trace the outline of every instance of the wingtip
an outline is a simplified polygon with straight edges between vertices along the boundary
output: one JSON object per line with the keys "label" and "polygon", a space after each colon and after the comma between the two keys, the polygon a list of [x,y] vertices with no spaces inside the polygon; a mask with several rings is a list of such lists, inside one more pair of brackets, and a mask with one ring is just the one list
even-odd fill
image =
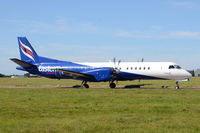
{"label": "wingtip", "polygon": [[12,61],[17,59],[18,60],[17,58],[8,58]]}

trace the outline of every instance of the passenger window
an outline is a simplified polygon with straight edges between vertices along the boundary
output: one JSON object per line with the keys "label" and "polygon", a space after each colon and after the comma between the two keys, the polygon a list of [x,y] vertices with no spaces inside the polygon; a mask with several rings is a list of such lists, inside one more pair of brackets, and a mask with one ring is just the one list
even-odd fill
{"label": "passenger window", "polygon": [[141,67],[139,67],[139,70],[141,70]]}
{"label": "passenger window", "polygon": [[129,69],[127,66],[127,71]]}
{"label": "passenger window", "polygon": [[148,70],[150,70],[150,67],[148,67]]}
{"label": "passenger window", "polygon": [[144,66],[144,71],[146,69]]}
{"label": "passenger window", "polygon": [[135,67],[135,70],[137,70],[137,67]]}
{"label": "passenger window", "polygon": [[133,68],[134,67],[131,67],[131,71]]}

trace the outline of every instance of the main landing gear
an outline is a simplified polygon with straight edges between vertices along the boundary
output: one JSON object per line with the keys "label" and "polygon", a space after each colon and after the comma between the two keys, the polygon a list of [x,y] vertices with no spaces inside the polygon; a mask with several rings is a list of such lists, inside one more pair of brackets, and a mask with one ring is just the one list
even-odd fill
{"label": "main landing gear", "polygon": [[82,88],[89,88],[89,84],[88,86],[87,81],[83,81],[81,85]]}
{"label": "main landing gear", "polygon": [[109,87],[111,88],[115,88],[116,86],[116,84],[112,82],[113,83],[110,83]]}
{"label": "main landing gear", "polygon": [[112,81],[109,85],[110,88],[115,88],[116,86],[116,84]]}
{"label": "main landing gear", "polygon": [[[87,81],[83,81],[81,85],[82,88],[89,88],[89,84],[88,86]],[[116,88],[116,83],[113,82],[115,81],[111,81],[109,85],[110,88]]]}

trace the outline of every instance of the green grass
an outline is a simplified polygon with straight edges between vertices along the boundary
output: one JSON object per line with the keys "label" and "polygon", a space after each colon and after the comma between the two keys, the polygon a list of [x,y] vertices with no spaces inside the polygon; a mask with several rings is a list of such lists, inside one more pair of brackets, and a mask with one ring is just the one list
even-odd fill
{"label": "green grass", "polygon": [[[10,88],[15,87],[45,87],[43,88],[50,87],[68,87],[68,88],[73,86],[76,85],[80,85],[82,81],[74,80],[68,80],[64,79],[60,80],[43,78],[0,78],[0,85],[1,89],[3,87],[7,88],[10,87]],[[141,80],[140,82],[137,80],[133,80],[135,81],[120,81],[117,83],[117,87],[120,88],[124,88],[125,86],[140,85],[142,89],[143,88],[161,88],[161,86],[166,86],[169,88],[175,88],[175,81],[171,80]],[[190,78],[192,79],[188,82],[180,82],[180,87],[185,88],[200,88],[200,78]],[[108,82],[100,82],[95,83],[93,82],[89,82],[90,88],[108,88],[109,84]]]}
{"label": "green grass", "polygon": [[[178,90],[172,89],[148,89],[144,87],[146,89],[111,89],[107,88],[101,89],[100,85],[107,86],[108,83],[103,83],[91,84],[91,86],[99,87],[100,88],[83,89],[63,87],[53,88],[30,88],[25,86],[71,86],[75,84],[80,84],[80,81],[66,80],[52,80],[43,78],[33,79],[0,79],[0,86],[17,86],[17,88],[12,87],[0,88],[0,132],[5,133],[55,133],[134,133],[200,133],[200,89],[182,89]],[[166,82],[169,86],[175,82],[167,81],[152,81],[155,82],[152,86],[158,87],[164,82]],[[132,82],[120,82],[119,85],[131,84],[138,83],[138,81]],[[195,78],[190,81],[197,87],[198,78]],[[184,82],[182,86],[190,86],[190,82]],[[141,81],[140,84],[148,84],[149,81]]]}

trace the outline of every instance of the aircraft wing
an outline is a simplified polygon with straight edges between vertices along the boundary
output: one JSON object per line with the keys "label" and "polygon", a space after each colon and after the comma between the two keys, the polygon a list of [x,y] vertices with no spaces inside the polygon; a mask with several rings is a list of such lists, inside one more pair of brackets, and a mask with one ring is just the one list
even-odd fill
{"label": "aircraft wing", "polygon": [[10,60],[23,67],[31,67],[36,65],[33,65],[24,61],[22,61],[16,58],[11,58]]}
{"label": "aircraft wing", "polygon": [[65,74],[65,75],[77,78],[90,79],[94,79],[94,76],[92,75],[83,73],[66,70],[60,69],[52,69],[60,72],[64,72],[62,73]]}

